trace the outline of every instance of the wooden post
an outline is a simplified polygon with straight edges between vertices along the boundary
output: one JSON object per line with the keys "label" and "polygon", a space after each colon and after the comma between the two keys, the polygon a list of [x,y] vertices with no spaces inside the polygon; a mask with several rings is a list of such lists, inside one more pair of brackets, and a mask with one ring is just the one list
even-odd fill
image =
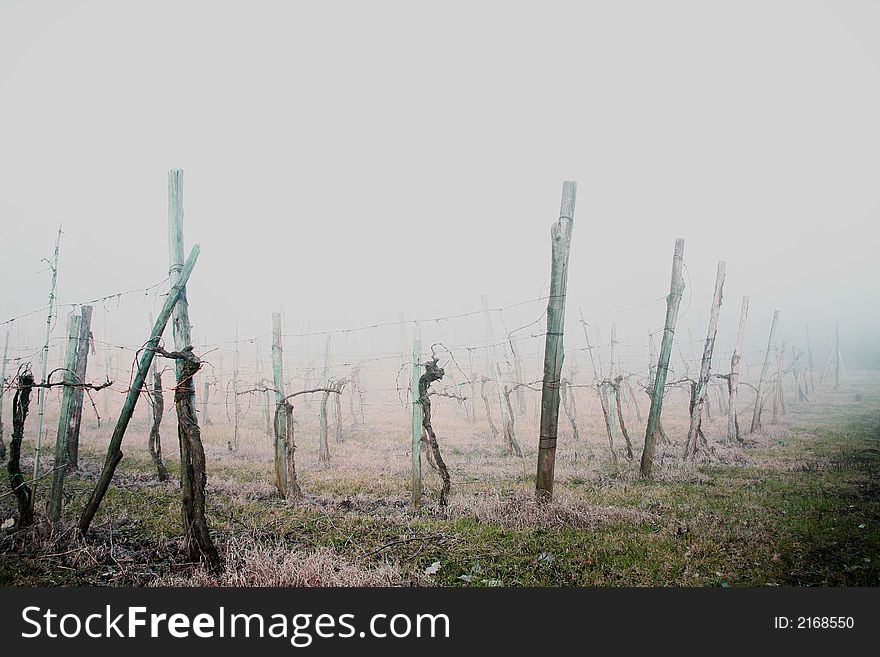
{"label": "wooden post", "polygon": [[552,251],[550,291],[547,310],[547,330],[545,343],[539,445],[537,461],[536,496],[539,501],[548,502],[552,500],[560,398],[560,385],[564,354],[563,338],[569,254],[576,197],[576,181],[564,181],[559,219],[551,227],[551,239]]}
{"label": "wooden post", "polygon": [[515,451],[513,445],[515,438],[510,435],[510,425],[507,406],[504,394],[502,380],[494,343],[494,331],[489,309],[487,296],[483,294],[481,299],[485,328],[485,335],[486,367],[493,380],[496,390],[500,411],[502,434],[507,454],[511,454]]}
{"label": "wooden post", "polygon": [[[61,226],[59,225],[52,262],[50,266],[52,273],[44,342],[40,357],[41,373],[40,383],[46,383],[50,335],[52,324],[55,301],[55,294],[57,282],[57,271],[60,246]],[[36,499],[43,429],[43,423],[45,411],[45,402],[46,388],[40,387],[38,391],[38,411],[35,444],[31,501],[32,509]]]}
{"label": "wooden post", "polygon": [[[325,391],[322,395],[319,416],[319,456],[318,461],[321,465],[329,463],[330,457],[329,449],[328,432],[327,401],[328,403],[329,393]],[[330,384],[330,358],[331,336],[327,334],[325,345],[324,363],[322,372],[321,387],[328,388]]]}
{"label": "wooden post", "polygon": [[745,294],[742,299],[741,314],[738,327],[735,347],[731,359],[731,369],[728,380],[728,442],[739,441],[740,437],[736,405],[738,390],[740,364],[743,350],[745,329],[748,313],[749,297]]}
{"label": "wooden post", "polygon": [[280,313],[276,312],[272,315],[273,336],[272,349],[272,364],[276,406],[275,421],[275,484],[281,498],[288,498],[288,453],[286,437],[287,433],[287,417],[282,408],[285,401],[283,378],[283,354],[282,321]]}
{"label": "wooden post", "polygon": [[422,491],[421,472],[421,462],[420,458],[421,452],[422,412],[419,389],[421,345],[419,339],[413,340],[411,396],[412,410],[411,438],[412,444],[411,450],[412,456],[412,503],[415,509],[420,508]]}
{"label": "wooden post", "polygon": [[7,328],[4,345],[2,364],[2,373],[0,373],[0,462],[6,458],[6,446],[4,442],[3,407],[4,396],[6,387],[6,372],[10,329]]}
{"label": "wooden post", "polygon": [[686,444],[685,457],[689,460],[693,459],[698,447],[698,442],[705,439],[701,427],[701,417],[706,398],[709,382],[712,358],[723,295],[723,288],[725,277],[726,265],[725,261],[719,261],[716,276],[715,286],[708,330],[701,362],[700,372],[694,388],[693,405],[691,412],[690,425]]}
{"label": "wooden post", "polygon": [[769,371],[770,362],[770,358],[775,338],[779,315],[779,311],[775,310],[773,316],[767,348],[763,365],[759,378],[756,394],[756,400],[754,408],[750,431],[754,433],[761,425],[760,419],[763,406],[763,384]]}
{"label": "wooden post", "polygon": [[640,465],[640,472],[642,477],[651,477],[656,438],[660,420],[664,393],[679,306],[685,285],[682,275],[684,240],[679,238],[675,244],[670,292],[667,298],[667,309],[664,330],[653,388],[646,430],[645,444]]}
{"label": "wooden post", "polygon": [[73,384],[77,383],[75,373],[81,328],[81,316],[74,312],[68,316],[68,335],[62,395],[59,419],[56,437],[50,508],[50,519],[53,523],[57,523],[61,514],[63,487],[68,455],[68,440],[71,428],[70,423],[74,392]]}
{"label": "wooden post", "polygon": [[227,443],[229,451],[237,451],[239,439],[240,413],[239,394],[238,396],[239,386],[239,330],[237,322],[235,328],[235,339],[233,367],[233,377],[232,382],[234,405],[233,436],[231,443]]}
{"label": "wooden post", "polygon": [[[176,374],[175,406],[178,422],[178,431],[181,453],[181,473],[182,511],[185,536],[184,547],[188,558],[193,562],[205,561],[212,569],[219,568],[220,563],[219,556],[210,536],[206,515],[205,492],[207,478],[205,457],[196,411],[195,388],[192,379],[201,365],[196,359],[187,359],[175,358]],[[183,200],[183,170],[173,169],[168,172],[169,277],[172,285],[177,285],[183,266],[184,243],[183,226],[184,211]],[[172,328],[175,351],[182,353],[191,353],[193,349],[186,288],[182,286],[178,303],[173,307]]]}
{"label": "wooden post", "polygon": [[784,366],[786,342],[782,340],[782,344],[777,353],[777,373],[774,391],[772,422],[776,424],[780,407],[781,406],[784,413],[783,384]]}
{"label": "wooden post", "polygon": [[79,523],[80,533],[85,534],[93,519],[108,488],[116,467],[123,456],[121,445],[123,437],[140,395],[157,347],[174,308],[181,296],[199,255],[199,245],[194,245],[189,257],[168,295],[152,329],[151,336],[141,353],[136,371],[109,443],[107,456],[98,480],[82,513]]}
{"label": "wooden post", "polygon": [[[78,344],[75,372],[76,382],[81,384],[85,383],[88,362],[89,348],[91,341],[91,324],[93,309],[89,304],[81,308],[81,329]],[[74,388],[74,392],[70,423],[71,430],[68,439],[68,468],[78,468],[78,452],[84,396],[84,391],[82,387]]]}
{"label": "wooden post", "polygon": [[806,339],[808,363],[808,372],[810,387],[810,392],[815,392],[814,380],[813,378],[814,362],[813,353],[811,345],[809,326],[807,324],[806,329]]}

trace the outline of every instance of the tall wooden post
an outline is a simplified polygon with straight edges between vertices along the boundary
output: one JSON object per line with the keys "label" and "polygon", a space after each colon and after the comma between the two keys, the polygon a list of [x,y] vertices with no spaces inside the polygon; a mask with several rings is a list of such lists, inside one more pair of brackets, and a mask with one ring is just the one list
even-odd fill
{"label": "tall wooden post", "polygon": [[82,317],[74,312],[68,316],[68,337],[63,382],[64,382],[55,447],[50,508],[50,519],[54,523],[60,519],[62,504],[63,487],[68,455],[68,440],[70,432],[70,423],[74,392],[73,385],[77,382],[75,373]]}
{"label": "tall wooden post", "polygon": [[273,336],[272,349],[272,364],[276,406],[275,419],[275,483],[281,497],[285,499],[288,495],[288,451],[286,438],[287,434],[287,416],[282,407],[285,401],[283,378],[283,364],[282,321],[280,313],[276,312],[272,315]]}
{"label": "tall wooden post", "polygon": [[412,359],[412,371],[411,394],[412,411],[411,438],[412,445],[411,449],[412,459],[412,503],[415,508],[420,508],[422,491],[421,472],[421,462],[420,458],[421,450],[422,416],[422,409],[419,390],[421,343],[416,338],[413,342]]}
{"label": "tall wooden post", "polygon": [[679,306],[685,285],[682,275],[684,240],[679,238],[675,244],[670,292],[667,298],[667,309],[663,335],[651,399],[651,403],[646,430],[645,444],[640,465],[640,472],[642,477],[651,477],[656,440],[661,414],[667,376]]}
{"label": "tall wooden post", "polygon": [[[62,230],[59,224],[51,268],[52,273],[44,342],[40,357],[41,373],[40,383],[46,382],[50,338],[55,302],[55,296],[60,245],[60,239]],[[36,500],[43,429],[43,423],[45,412],[45,401],[46,389],[41,386],[38,390],[38,409],[33,470],[32,493],[31,498],[32,510]]]}
{"label": "tall wooden post", "polygon": [[808,372],[810,388],[810,392],[815,392],[814,380],[813,378],[814,362],[813,353],[811,345],[809,326],[807,324],[806,329],[806,339],[808,363]]}
{"label": "tall wooden post", "polygon": [[108,488],[116,467],[122,458],[121,443],[141,392],[155,354],[155,349],[159,344],[162,334],[176,304],[181,296],[199,255],[199,246],[195,244],[179,276],[177,283],[173,283],[151,332],[151,337],[141,351],[137,369],[123,404],[118,420],[111,437],[105,462],[98,480],[82,513],[79,523],[80,532],[84,534],[88,529]]}
{"label": "tall wooden post", "polygon": [[239,389],[239,334],[238,325],[236,322],[235,329],[235,339],[232,382],[234,405],[233,434],[232,440],[228,445],[229,452],[238,450],[240,418],[240,408],[238,391]]}
{"label": "tall wooden post", "polygon": [[[81,329],[78,343],[75,376],[77,383],[85,383],[88,362],[89,348],[91,341],[91,324],[93,309],[89,304],[81,308]],[[78,452],[84,396],[84,391],[82,387],[74,388],[70,424],[71,430],[68,439],[68,468],[78,468]]]}
{"label": "tall wooden post", "polygon": [[774,390],[772,421],[774,423],[777,421],[780,408],[784,413],[783,384],[785,352],[786,342],[783,340],[777,354],[777,373]]}
{"label": "tall wooden post", "polygon": [[563,342],[568,266],[576,198],[576,181],[564,181],[563,186],[559,220],[552,225],[551,232],[552,255],[550,291],[547,310],[547,330],[545,343],[539,444],[537,461],[536,496],[538,500],[547,502],[552,500],[559,411],[561,374],[564,358],[564,347]]}
{"label": "tall wooden post", "polygon": [[687,459],[692,459],[696,453],[698,440],[703,439],[701,427],[701,417],[709,383],[711,364],[723,295],[726,265],[725,261],[719,261],[717,269],[714,293],[707,335],[704,348],[699,376],[694,388],[689,431],[686,446],[685,455]]}
{"label": "tall wooden post", "polygon": [[761,425],[760,419],[763,406],[763,384],[767,377],[769,370],[771,353],[773,348],[779,316],[779,311],[775,310],[773,316],[769,338],[764,360],[757,387],[756,398],[750,430],[754,433]]}
{"label": "tall wooden post", "polygon": [[735,347],[731,359],[731,369],[728,380],[728,441],[732,442],[740,439],[739,428],[736,407],[736,402],[738,391],[740,363],[743,351],[744,337],[749,305],[749,297],[745,294],[742,300],[741,313],[738,328]]}
{"label": "tall wooden post", "polygon": [[494,341],[494,331],[488,304],[487,296],[481,294],[481,301],[485,327],[485,334],[486,368],[495,385],[500,410],[502,433],[508,455],[513,452],[512,443],[510,434],[507,404],[505,399]]}
{"label": "tall wooden post", "polygon": [[[212,568],[219,568],[220,559],[209,533],[206,514],[205,491],[207,478],[205,457],[196,410],[195,389],[192,379],[200,367],[197,360],[175,359],[177,375],[176,379],[175,404],[178,421],[178,433],[181,451],[181,473],[182,511],[185,535],[185,552],[192,562],[204,561]],[[169,271],[169,278],[172,285],[177,285],[184,265],[183,204],[183,170],[173,169],[168,172]],[[180,293],[180,299],[173,309],[172,328],[175,351],[191,353],[193,348],[187,293],[184,285]]]}
{"label": "tall wooden post", "polygon": [[2,363],[0,372],[0,461],[6,458],[6,446],[4,442],[3,407],[3,400],[6,387],[5,382],[9,341],[10,330],[7,328],[5,339]]}

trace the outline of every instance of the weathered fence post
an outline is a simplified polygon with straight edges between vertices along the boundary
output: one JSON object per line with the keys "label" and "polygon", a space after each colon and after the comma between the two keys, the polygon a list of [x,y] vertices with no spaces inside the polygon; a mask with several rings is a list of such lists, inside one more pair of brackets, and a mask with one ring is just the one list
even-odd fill
{"label": "weathered fence post", "polygon": [[240,408],[238,390],[239,392],[239,330],[238,323],[235,324],[235,340],[233,364],[233,376],[232,380],[233,398],[234,402],[233,407],[233,435],[231,443],[228,443],[228,451],[237,451],[239,441],[240,419]]}
{"label": "weathered fence post", "polygon": [[770,361],[770,357],[775,338],[779,315],[779,311],[775,310],[773,316],[769,338],[764,360],[758,383],[756,394],[756,400],[754,408],[750,431],[754,433],[761,425],[760,419],[763,406],[763,384],[769,371]]}
{"label": "weathered fence post", "polygon": [[[81,384],[85,383],[88,363],[89,348],[91,343],[91,324],[93,309],[91,305],[84,305],[81,310],[81,328],[78,345],[75,372],[76,381]],[[84,390],[81,386],[74,389],[70,423],[71,430],[68,439],[68,468],[78,468],[78,458],[79,438],[81,426],[84,397]]]}
{"label": "weathered fence post", "polygon": [[[178,433],[181,449],[181,484],[186,554],[192,562],[205,561],[212,570],[220,567],[220,559],[209,533],[206,514],[205,491],[207,478],[205,456],[196,411],[194,383],[192,379],[201,365],[195,357],[175,359],[177,378],[175,397],[175,407],[178,419]],[[183,225],[184,210],[183,201],[183,170],[173,169],[168,172],[169,271],[169,277],[172,285],[177,284],[183,265],[184,244]],[[176,352],[192,355],[193,346],[186,288],[182,286],[180,298],[173,310],[172,333]]]}
{"label": "weathered fence post", "polygon": [[685,284],[682,275],[684,240],[679,238],[675,244],[670,292],[667,298],[667,309],[664,330],[653,388],[646,430],[645,444],[640,465],[640,472],[642,477],[651,477],[656,438],[659,433],[655,434],[659,426],[663,400],[678,311]]}
{"label": "weathered fence post", "polygon": [[138,399],[141,393],[157,347],[173,309],[180,297],[198,258],[199,246],[195,244],[179,276],[166,297],[164,304],[153,326],[150,339],[141,351],[136,372],[128,391],[110,441],[106,459],[98,480],[82,513],[79,523],[79,529],[82,534],[86,533],[107,491],[115,469],[123,456],[121,445],[126,429],[134,411]]}
{"label": "weathered fence post", "polygon": [[550,291],[547,310],[547,330],[545,344],[541,408],[540,431],[537,461],[536,496],[538,500],[548,502],[552,500],[560,399],[560,384],[564,353],[563,339],[569,254],[576,197],[576,181],[564,181],[559,220],[552,225],[551,232],[552,255]]}
{"label": "weathered fence post", "polygon": [[412,413],[411,437],[412,441],[412,501],[414,508],[418,509],[421,503],[422,490],[421,473],[421,459],[422,410],[419,389],[421,344],[416,338],[413,342],[412,357],[412,374],[411,391]]}
{"label": "weathered fence post", "polygon": [[786,342],[783,340],[777,354],[777,373],[774,391],[772,422],[776,423],[778,418],[778,414],[780,407],[784,414],[784,395],[783,385],[785,350]]}
{"label": "weathered fence post", "polygon": [[287,498],[288,494],[288,451],[286,438],[288,429],[287,424],[287,414],[282,411],[285,400],[283,377],[283,352],[282,321],[280,312],[273,312],[272,317],[273,336],[272,347],[272,365],[276,407],[274,427],[275,431],[275,484],[281,498]]}
{"label": "weathered fence post", "polygon": [[722,304],[726,265],[725,261],[719,261],[717,269],[714,293],[707,335],[704,348],[699,376],[694,388],[693,399],[693,405],[691,412],[690,424],[685,451],[685,459],[692,460],[698,448],[698,441],[705,440],[701,427],[701,417],[709,383],[711,364],[721,304]]}
{"label": "weathered fence post", "polygon": [[68,453],[68,441],[70,433],[70,424],[74,390],[73,385],[77,383],[75,372],[82,317],[73,311],[68,318],[68,333],[61,405],[56,437],[53,470],[50,509],[50,520],[56,524],[60,518],[62,505],[63,489]]}
{"label": "weathered fence post", "polygon": [[4,460],[6,456],[6,446],[4,442],[3,407],[5,391],[7,361],[9,341],[10,330],[7,329],[5,338],[2,364],[0,372],[0,461]]}
{"label": "weathered fence post", "polygon": [[735,347],[731,359],[731,369],[728,379],[728,441],[741,440],[740,436],[736,406],[736,402],[738,391],[740,365],[744,342],[744,337],[749,305],[749,297],[745,294],[742,300],[741,313],[738,327]]}

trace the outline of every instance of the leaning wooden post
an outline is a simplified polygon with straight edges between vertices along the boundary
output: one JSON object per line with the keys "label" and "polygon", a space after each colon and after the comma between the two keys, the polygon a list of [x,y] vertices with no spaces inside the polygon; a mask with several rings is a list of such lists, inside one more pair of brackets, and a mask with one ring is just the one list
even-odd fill
{"label": "leaning wooden post", "polygon": [[412,503],[415,509],[420,507],[422,492],[421,469],[421,459],[422,409],[419,390],[421,343],[416,338],[413,342],[412,355],[412,373],[411,392],[412,410],[411,439],[412,445],[411,449],[412,457]]}
{"label": "leaning wooden post", "polygon": [[539,501],[549,502],[552,498],[559,413],[561,372],[564,359],[563,339],[568,266],[576,196],[576,181],[564,181],[559,220],[551,226],[551,240],[552,250],[550,291],[547,310],[547,330],[545,343],[539,445],[537,461],[536,496]]}
{"label": "leaning wooden post", "polygon": [[709,383],[711,363],[722,301],[726,266],[725,261],[719,261],[717,269],[714,293],[711,309],[709,325],[702,358],[700,372],[693,393],[693,405],[691,412],[690,424],[685,451],[685,458],[689,460],[693,458],[698,447],[698,441],[705,440],[701,427],[701,418]]}
{"label": "leaning wooden post", "polygon": [[731,369],[728,379],[728,441],[740,440],[739,428],[736,407],[736,401],[738,390],[740,364],[743,350],[745,329],[748,313],[749,297],[745,294],[742,300],[741,313],[738,328],[735,347],[731,359]]}
{"label": "leaning wooden post", "polygon": [[667,298],[667,310],[662,341],[651,398],[651,403],[646,430],[645,444],[640,465],[640,472],[642,477],[650,477],[652,472],[657,430],[659,426],[663,400],[677,317],[681,299],[685,285],[682,275],[684,240],[679,238],[675,244],[670,292]]}
{"label": "leaning wooden post", "polygon": [[175,305],[180,298],[197,260],[199,253],[199,245],[194,245],[176,283],[173,283],[170,291],[152,329],[151,336],[141,353],[136,371],[109,443],[106,459],[98,480],[82,513],[79,523],[79,531],[85,535],[108,489],[116,467],[122,458],[121,443],[141,392],[157,347]]}
{"label": "leaning wooden post", "polygon": [[0,461],[6,458],[6,447],[4,441],[3,408],[3,399],[6,387],[5,382],[7,361],[9,340],[10,330],[7,328],[5,339],[2,363],[0,371]]}
{"label": "leaning wooden post", "polygon": [[76,313],[71,313],[68,318],[68,335],[60,412],[56,436],[52,483],[50,509],[50,520],[54,523],[58,522],[61,514],[63,489],[68,453],[68,440],[70,432],[70,423],[74,392],[74,385],[77,381],[75,372],[81,327],[81,316]]}
{"label": "leaning wooden post", "polygon": [[[81,308],[81,327],[78,345],[75,372],[76,383],[85,383],[88,362],[89,349],[91,342],[91,324],[93,309],[89,304]],[[84,395],[83,387],[76,387],[74,391],[70,422],[71,429],[68,439],[68,468],[78,468],[78,453]]]}
{"label": "leaning wooden post", "polygon": [[288,481],[287,476],[288,470],[287,425],[287,417],[282,408],[285,401],[283,382],[283,357],[282,334],[282,322],[280,313],[276,312],[272,315],[273,336],[272,349],[272,364],[276,406],[275,419],[275,483],[281,497],[286,498],[288,494]]}
{"label": "leaning wooden post", "polygon": [[763,404],[763,384],[769,371],[770,363],[770,357],[775,338],[779,315],[779,311],[775,310],[773,316],[767,348],[763,365],[759,378],[756,395],[756,400],[754,408],[750,431],[754,433],[761,425],[760,420]]}

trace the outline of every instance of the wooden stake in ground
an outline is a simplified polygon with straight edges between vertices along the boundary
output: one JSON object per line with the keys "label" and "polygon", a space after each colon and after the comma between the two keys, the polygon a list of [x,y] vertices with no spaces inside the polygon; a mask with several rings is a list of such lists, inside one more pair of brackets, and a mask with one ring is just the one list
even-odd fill
{"label": "wooden stake in ground", "polygon": [[690,425],[686,444],[685,455],[686,460],[693,460],[698,448],[698,444],[705,441],[701,426],[703,408],[706,398],[706,393],[708,389],[712,358],[717,330],[717,326],[722,302],[726,265],[723,260],[718,263],[713,299],[707,335],[704,348],[699,376],[694,386],[693,401],[691,410]]}
{"label": "wooden stake in ground", "polygon": [[764,360],[757,387],[756,398],[750,430],[752,432],[756,431],[761,425],[760,419],[763,406],[763,384],[767,377],[769,370],[771,355],[775,338],[779,315],[779,311],[775,310],[773,316],[769,338]]}
{"label": "wooden stake in ground", "polygon": [[61,406],[56,436],[50,508],[50,519],[52,523],[57,523],[60,519],[63,497],[63,485],[67,467],[68,441],[71,429],[70,424],[74,387],[77,382],[75,372],[81,325],[81,316],[76,313],[71,313],[68,318],[68,336],[65,363]]}
{"label": "wooden stake in ground", "polygon": [[17,377],[17,386],[13,401],[13,426],[9,448],[9,459],[7,467],[12,492],[16,499],[19,514],[18,529],[32,525],[34,521],[32,490],[27,484],[20,468],[21,445],[23,440],[24,426],[29,409],[30,400],[34,379],[29,369],[23,369]]}
{"label": "wooden stake in ground", "polygon": [[777,423],[778,415],[780,408],[784,413],[784,406],[783,389],[784,383],[783,379],[784,373],[785,347],[787,342],[783,341],[777,353],[777,373],[775,381],[773,404],[772,422]]}
{"label": "wooden stake in ground", "polygon": [[234,404],[233,431],[233,436],[231,442],[228,442],[228,451],[237,451],[239,439],[240,415],[240,408],[238,390],[239,392],[239,336],[238,325],[236,322],[235,329],[235,339],[232,383]]}
{"label": "wooden stake in ground", "polygon": [[7,451],[4,441],[3,406],[3,399],[5,394],[6,382],[6,373],[8,350],[10,332],[7,328],[4,346],[3,357],[0,376],[0,461],[5,460]]}
{"label": "wooden stake in ground", "polygon": [[[75,379],[77,383],[85,383],[88,362],[89,348],[92,344],[91,337],[91,323],[93,311],[92,306],[86,305],[81,308],[81,330],[78,342],[75,372]],[[78,467],[78,458],[79,438],[81,426],[83,405],[85,390],[81,387],[75,387],[73,396],[70,421],[70,433],[68,437],[68,469],[74,469]]]}
{"label": "wooden stake in ground", "polygon": [[[193,347],[187,295],[185,286],[181,290],[180,299],[173,309],[172,333],[176,352],[190,354],[188,358],[176,358],[177,382],[175,394],[175,406],[178,418],[178,434],[181,450],[181,476],[182,510],[185,533],[185,550],[191,562],[205,562],[210,569],[220,568],[220,558],[209,534],[205,505],[206,467],[204,450],[201,439],[195,404],[195,390],[193,378],[202,364],[192,353]],[[169,262],[169,275],[172,285],[177,284],[183,264],[183,170],[172,169],[168,176]]]}
{"label": "wooden stake in ground", "polygon": [[551,234],[552,251],[550,292],[547,310],[547,330],[545,343],[541,411],[536,480],[536,496],[539,501],[548,502],[552,500],[560,399],[560,384],[564,355],[563,339],[568,266],[576,196],[576,182],[564,181],[559,220],[552,225]]}
{"label": "wooden stake in ground", "polygon": [[[319,421],[319,454],[318,463],[324,465],[328,464],[330,458],[328,438],[328,428],[327,405],[329,393],[325,392],[322,396],[320,408]],[[330,386],[330,355],[331,337],[329,334],[326,339],[324,362],[321,385],[326,388]]]}
{"label": "wooden stake in ground", "polygon": [[745,329],[748,313],[749,297],[744,295],[742,300],[741,313],[738,328],[735,347],[731,359],[731,369],[728,378],[728,426],[727,437],[729,442],[741,441],[736,406],[736,401],[738,392],[740,364],[743,350]]}
{"label": "wooden stake in ground", "polygon": [[646,430],[645,444],[640,465],[640,472],[642,477],[650,477],[652,472],[654,453],[664,394],[678,311],[684,287],[684,281],[682,275],[684,239],[677,239],[675,245],[670,292],[667,298],[667,310],[657,369],[654,381],[650,408]]}
{"label": "wooden stake in ground", "polygon": [[140,353],[137,368],[109,443],[108,450],[104,465],[94,488],[80,518],[79,529],[82,534],[86,533],[108,489],[116,468],[123,456],[121,445],[125,433],[144,385],[151,364],[163,332],[175,305],[180,298],[197,260],[200,246],[195,245],[177,279],[172,285],[161,310],[152,329],[150,338]]}
{"label": "wooden stake in ground", "polygon": [[292,412],[284,393],[283,367],[282,319],[280,313],[276,312],[272,315],[273,334],[272,351],[272,364],[276,406],[274,423],[275,439],[275,484],[281,498],[297,497],[301,494],[296,480],[289,477],[290,465],[293,461],[293,456],[291,452]]}
{"label": "wooden stake in ground", "polygon": [[412,444],[411,448],[412,460],[412,503],[415,508],[420,508],[422,491],[421,468],[421,437],[423,428],[422,421],[422,407],[419,389],[421,344],[416,338],[413,342],[412,359],[412,378],[411,387],[412,409]]}

